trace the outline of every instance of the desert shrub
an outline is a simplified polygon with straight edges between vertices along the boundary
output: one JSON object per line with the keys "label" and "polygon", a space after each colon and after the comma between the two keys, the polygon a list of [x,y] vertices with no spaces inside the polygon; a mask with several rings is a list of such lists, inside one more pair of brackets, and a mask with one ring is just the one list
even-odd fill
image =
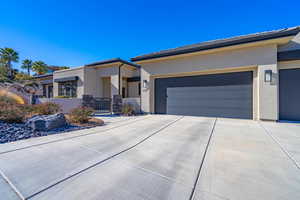
{"label": "desert shrub", "polygon": [[56,96],[53,98],[71,98],[68,96]]}
{"label": "desert shrub", "polygon": [[59,105],[51,102],[45,102],[47,103],[38,104],[34,106],[34,112],[39,115],[49,115],[57,113],[61,111],[61,109]]}
{"label": "desert shrub", "polygon": [[134,109],[132,105],[127,103],[125,104],[123,104],[122,107],[122,114],[130,116],[130,115],[134,115]]}
{"label": "desert shrub", "polygon": [[92,108],[86,107],[80,107],[72,109],[69,115],[71,122],[78,123],[87,123],[89,120],[91,114],[93,114],[94,110]]}
{"label": "desert shrub", "polygon": [[18,106],[22,111],[22,113],[23,111],[25,115],[27,115],[31,116],[35,111],[35,107],[33,105],[25,104],[21,104],[23,105],[18,105]]}
{"label": "desert shrub", "polygon": [[16,100],[7,96],[0,96],[0,103],[13,104],[17,104]]}
{"label": "desert shrub", "polygon": [[1,120],[8,123],[22,123],[24,121],[25,117],[25,113],[17,106],[9,106],[11,107],[7,107],[5,110],[1,110],[0,113],[0,120]]}
{"label": "desert shrub", "polygon": [[3,121],[10,123],[19,123],[23,122],[24,119],[26,114],[27,113],[22,110],[22,105],[20,105],[12,101],[12,100],[1,98],[0,103],[0,120]]}
{"label": "desert shrub", "polygon": [[15,80],[18,81],[31,80],[34,78],[29,75],[24,73],[17,73],[15,76]]}

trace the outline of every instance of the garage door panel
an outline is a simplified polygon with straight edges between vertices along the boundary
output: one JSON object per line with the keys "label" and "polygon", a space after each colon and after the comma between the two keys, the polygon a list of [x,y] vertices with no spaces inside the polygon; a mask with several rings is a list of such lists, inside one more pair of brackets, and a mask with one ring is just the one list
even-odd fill
{"label": "garage door panel", "polygon": [[155,91],[156,89],[155,103],[156,113],[162,113],[184,115],[218,117],[241,118],[252,119],[253,115],[252,106],[252,72],[241,72],[235,73],[210,75],[206,75],[191,77],[185,77],[161,79],[155,82]]}
{"label": "garage door panel", "polygon": [[279,110],[279,118],[282,120],[300,120],[300,69],[285,69],[279,71],[279,103],[280,101]]}
{"label": "garage door panel", "polygon": [[[183,102],[183,101],[179,103],[178,100],[174,101],[170,100],[171,101],[167,100],[167,109],[169,108],[173,108],[178,107],[179,110],[179,108],[192,107],[195,109],[196,107],[199,108],[204,109],[208,108],[223,109],[244,109],[246,103],[249,107],[252,102],[249,101],[243,102],[235,100],[230,100],[219,102],[221,101],[215,100],[210,100],[212,101],[207,100],[203,101],[199,100],[194,100]],[[166,113],[170,114],[172,113],[168,112]]]}
{"label": "garage door panel", "polygon": [[215,107],[203,107],[187,106],[184,106],[180,107],[168,107],[167,110],[168,114],[181,115],[196,116],[215,117],[217,112],[217,117],[232,118],[236,118],[236,116],[247,116],[248,114],[248,112],[243,109],[241,109],[241,107]]}
{"label": "garage door panel", "polygon": [[[167,88],[167,97],[171,95],[176,95],[176,97],[181,98],[190,98],[191,94],[194,99],[213,99],[217,98],[228,99],[244,99],[248,100],[253,95],[249,94],[249,90],[251,89],[251,86],[229,86],[223,87],[219,86],[217,87],[185,87]],[[230,93],[230,95],[226,94]]]}

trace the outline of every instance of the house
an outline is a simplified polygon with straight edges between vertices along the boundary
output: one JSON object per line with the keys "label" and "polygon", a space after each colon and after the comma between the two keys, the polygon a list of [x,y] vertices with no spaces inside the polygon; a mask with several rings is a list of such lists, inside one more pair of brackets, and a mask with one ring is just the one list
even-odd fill
{"label": "house", "polygon": [[[44,79],[39,82],[43,85],[44,96],[48,99],[40,99],[42,102],[49,101],[49,93],[53,94],[52,96],[57,99],[52,99],[54,102],[62,105],[62,107],[69,107],[65,110],[66,112],[73,108],[85,103],[86,99],[92,100],[92,105],[90,106],[99,111],[111,111],[111,101],[115,95],[120,95],[122,98],[124,103],[129,103],[133,105],[136,110],[140,110],[140,74],[139,65],[115,57],[114,59],[106,60],[84,65],[84,66],[63,70],[56,71],[51,75],[45,75]],[[49,87],[49,82],[53,85],[53,88]],[[49,88],[52,90],[54,92],[50,92]]]}
{"label": "house", "polygon": [[300,26],[285,29],[205,42],[147,54],[132,58],[130,62],[117,58],[98,62],[75,68],[65,70],[55,71],[52,78],[53,92],[51,93],[51,86],[44,86],[49,89],[44,94],[53,94],[54,97],[64,96],[78,99],[82,99],[88,96],[97,100],[100,106],[105,103],[102,99],[112,99],[116,95],[121,95],[123,102],[129,102],[133,100],[140,107],[142,112],[150,113],[235,118],[261,120],[300,120],[300,94],[299,90],[300,84]]}
{"label": "house", "polygon": [[37,95],[41,97],[49,98],[53,98],[53,73],[56,71],[67,69],[69,67],[59,66],[47,66],[47,72],[44,74],[38,75],[34,75],[34,77],[41,85],[41,89],[42,90],[38,91]]}
{"label": "house", "polygon": [[153,113],[187,115],[265,120],[300,120],[300,26],[273,31],[265,32],[230,38],[205,42],[152,53],[135,57],[130,60],[141,66],[141,79],[142,83],[141,98],[141,107],[144,112]]}
{"label": "house", "polygon": [[35,75],[34,78],[36,80],[40,83],[40,88],[42,88],[38,90],[36,94],[37,96],[47,98],[53,98],[53,73],[48,73],[40,75]]}

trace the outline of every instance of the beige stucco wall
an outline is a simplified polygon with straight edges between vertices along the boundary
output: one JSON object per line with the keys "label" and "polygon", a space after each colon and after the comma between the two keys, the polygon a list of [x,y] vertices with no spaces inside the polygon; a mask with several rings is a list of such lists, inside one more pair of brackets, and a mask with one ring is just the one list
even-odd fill
{"label": "beige stucco wall", "polygon": [[[91,95],[95,97],[108,97],[113,97],[113,95],[118,94],[119,82],[119,64],[114,64],[116,65],[112,65],[100,67],[80,67],[67,70],[58,71],[54,73],[54,79],[58,78],[62,78],[72,76],[78,76],[79,78],[77,92],[77,98],[82,98],[82,95],[86,94],[87,95]],[[139,70],[134,69],[125,65],[121,66],[121,77],[128,77],[126,78],[137,76],[139,75]],[[54,83],[54,96],[58,96],[58,83]],[[127,85],[126,81],[125,83],[121,82],[121,88],[122,85],[126,86]],[[107,91],[107,87],[109,87],[109,92]],[[109,82],[108,84],[107,79]]]}
{"label": "beige stucco wall", "polygon": [[101,77],[103,88],[103,92],[102,97],[105,97],[110,98],[111,96],[111,84],[110,77],[103,77],[102,79]]}
{"label": "beige stucco wall", "polygon": [[91,95],[95,97],[102,97],[103,95],[103,84],[101,79],[98,74],[99,73],[99,69],[97,69],[90,67],[85,67],[85,71],[84,74],[85,78],[84,85],[84,94],[89,95]]}
{"label": "beige stucco wall", "polygon": [[[77,67],[79,68],[75,68],[66,70],[55,71],[53,75],[53,80],[59,78],[61,78],[73,76],[78,76],[79,78],[77,88],[77,98],[81,98],[84,93],[84,79],[85,81],[84,68],[82,67]],[[58,96],[58,83],[53,82],[53,97]]]}
{"label": "beige stucco wall", "polygon": [[128,82],[128,97],[139,97],[139,94],[138,87],[139,89],[138,84],[141,82]]}
{"label": "beige stucco wall", "polygon": [[138,63],[142,66],[141,71],[141,81],[146,80],[149,82],[148,87],[141,89],[142,110],[145,112],[154,112],[154,79],[159,77],[174,76],[181,76],[201,74],[212,73],[220,73],[231,72],[235,69],[238,71],[250,67],[254,72],[254,79],[253,83],[254,93],[253,97],[254,109],[254,119],[259,119],[278,120],[278,82],[276,78],[272,84],[265,83],[263,78],[264,70],[269,69],[273,70],[274,74],[278,74],[277,69],[277,44],[270,44],[268,45],[245,48],[215,53],[194,55],[184,57],[172,58],[172,59]]}

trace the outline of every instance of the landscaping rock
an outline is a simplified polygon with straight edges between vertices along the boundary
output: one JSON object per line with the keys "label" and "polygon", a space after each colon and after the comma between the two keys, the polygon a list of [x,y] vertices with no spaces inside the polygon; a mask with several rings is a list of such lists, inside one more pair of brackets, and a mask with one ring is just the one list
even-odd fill
{"label": "landscaping rock", "polygon": [[[54,114],[56,115],[44,116],[33,116],[32,118],[28,119],[26,123],[8,123],[0,120],[0,143],[6,143],[26,139],[33,137],[37,137],[55,134],[89,128],[84,126],[78,125],[72,125],[68,124],[63,114]],[[99,126],[99,123],[95,124]]]}
{"label": "landscaping rock", "polygon": [[0,122],[0,144],[20,140],[27,139],[33,137],[37,137],[49,135],[53,134],[57,134],[70,131],[78,130],[86,128],[87,127],[75,126],[67,124],[64,126],[59,128],[55,128],[51,130],[47,131],[35,131],[30,127],[29,127],[24,123],[8,123],[1,121]]}
{"label": "landscaping rock", "polygon": [[35,131],[47,131],[58,128],[65,127],[67,124],[64,114],[60,113],[52,115],[45,116],[47,115],[34,116],[26,121],[26,126],[32,128],[34,132]]}

